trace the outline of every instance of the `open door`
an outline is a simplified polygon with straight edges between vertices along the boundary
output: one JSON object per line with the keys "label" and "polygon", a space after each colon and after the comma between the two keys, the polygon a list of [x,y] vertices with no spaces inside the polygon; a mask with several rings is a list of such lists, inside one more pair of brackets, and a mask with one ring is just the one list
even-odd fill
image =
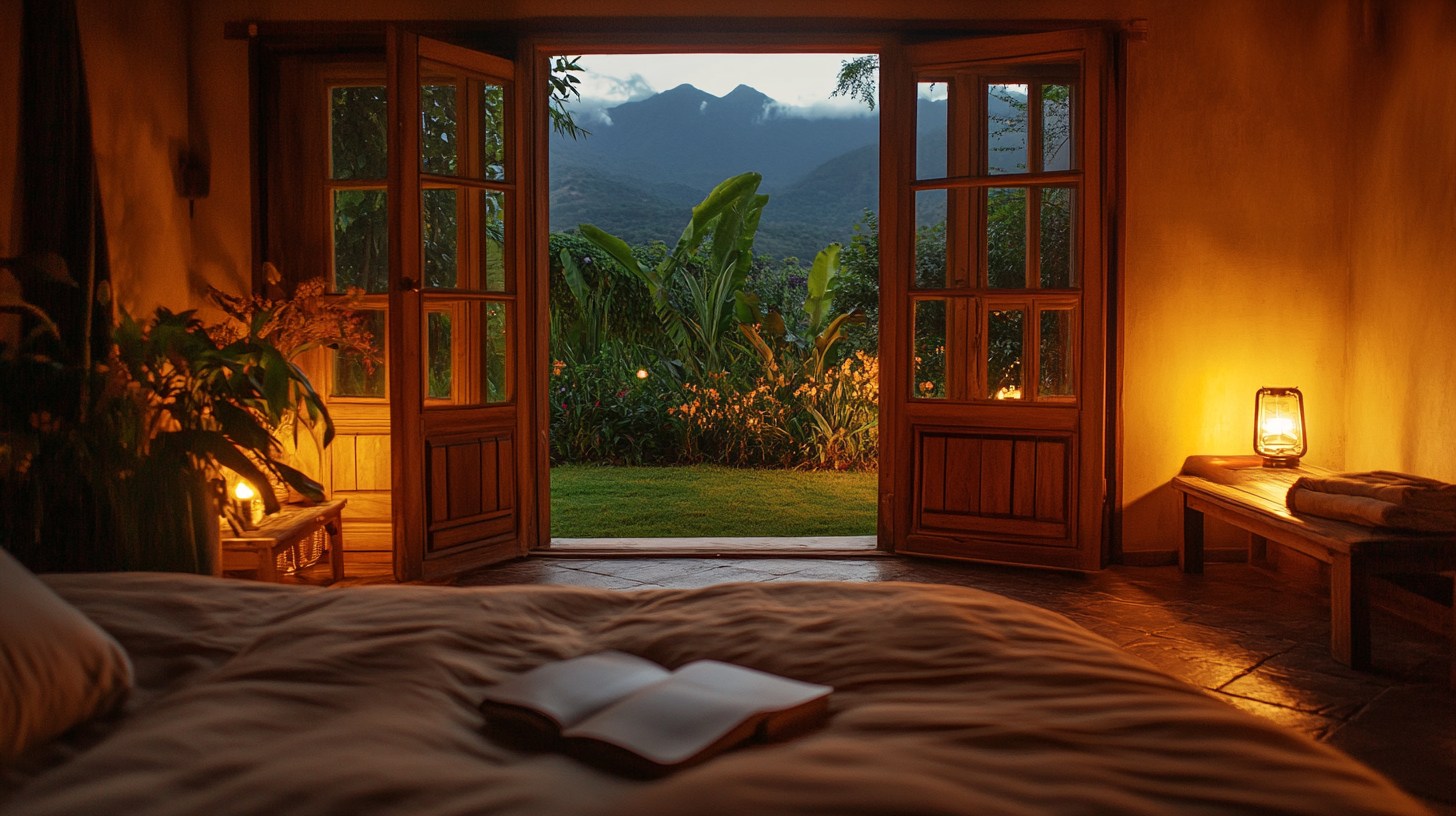
{"label": "open door", "polygon": [[388,31],[388,196],[390,201],[389,362],[395,576],[400,580],[440,577],[523,554],[536,543],[534,427],[533,332],[523,330],[523,317],[534,315],[534,285],[530,278],[530,158],[523,129],[531,84],[512,61],[422,37],[391,24]]}
{"label": "open door", "polygon": [[1105,308],[1103,145],[1104,35],[1096,30],[936,42],[908,47],[882,61],[883,120],[881,255],[882,326],[882,423],[881,518],[897,552],[1071,569],[1097,569],[1103,565]]}

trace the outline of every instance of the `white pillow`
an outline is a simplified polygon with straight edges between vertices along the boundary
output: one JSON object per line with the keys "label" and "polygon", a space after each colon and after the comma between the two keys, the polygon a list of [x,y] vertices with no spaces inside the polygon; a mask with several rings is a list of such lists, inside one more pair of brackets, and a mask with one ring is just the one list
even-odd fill
{"label": "white pillow", "polygon": [[47,741],[79,723],[112,709],[126,698],[132,684],[132,666],[122,646],[43,583],[5,551],[0,548],[0,764],[7,763],[32,746]]}

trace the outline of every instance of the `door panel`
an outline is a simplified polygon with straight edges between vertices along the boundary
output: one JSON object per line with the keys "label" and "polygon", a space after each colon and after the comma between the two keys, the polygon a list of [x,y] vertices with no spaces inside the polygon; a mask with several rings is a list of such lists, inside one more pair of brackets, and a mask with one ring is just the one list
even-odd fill
{"label": "door panel", "polygon": [[462,544],[480,541],[496,544],[514,537],[516,529],[513,441],[508,431],[497,435],[460,439],[438,440],[429,444],[430,474],[428,489],[430,503],[428,557],[437,556]]}
{"label": "door panel", "polygon": [[1095,569],[1102,566],[1104,310],[1103,128],[1104,36],[1100,31],[1072,31],[916,45],[882,60],[884,150],[896,157],[882,162],[883,208],[881,245],[882,379],[882,502],[894,506],[894,549],[901,552],[1062,568]]}
{"label": "door panel", "polygon": [[518,439],[533,439],[534,394],[517,381],[530,371],[517,361],[534,359],[534,333],[523,332],[515,314],[535,312],[527,270],[533,223],[522,215],[531,173],[520,126],[529,84],[511,61],[431,40],[390,25],[388,37],[390,120],[390,200],[400,205],[391,208],[390,373],[395,533],[395,574],[401,580],[445,576],[524,553],[537,543],[534,514],[520,512],[534,502],[534,456],[523,456]]}
{"label": "door panel", "polygon": [[933,431],[920,434],[916,533],[955,532],[998,533],[1037,540],[1039,546],[1075,547],[1068,534],[1069,462],[1076,441],[1074,436],[1039,436]]}

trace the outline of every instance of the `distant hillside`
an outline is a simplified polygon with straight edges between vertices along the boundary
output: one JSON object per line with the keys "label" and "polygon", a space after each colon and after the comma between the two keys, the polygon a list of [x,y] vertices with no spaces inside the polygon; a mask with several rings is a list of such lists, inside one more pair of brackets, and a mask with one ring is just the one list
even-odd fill
{"label": "distant hillside", "polygon": [[609,171],[621,176],[706,189],[728,177],[753,170],[763,175],[766,193],[782,188],[831,158],[878,141],[878,117],[872,116],[810,119],[785,114],[768,96],[742,84],[721,99],[687,84],[642,100],[623,104],[604,111],[611,123],[595,122],[589,125],[592,135],[583,139],[552,138],[551,161],[573,161]]}
{"label": "distant hillside", "polygon": [[[674,243],[687,221],[691,209],[722,179],[753,170],[765,176],[761,190],[770,194],[756,244],[757,251],[778,257],[795,256],[807,263],[830,241],[846,242],[865,209],[878,210],[878,116],[809,119],[776,114],[773,100],[742,84],[722,99],[684,84],[644,100],[624,104],[605,111],[612,124],[591,123],[592,135],[578,140],[554,136],[551,143],[551,230],[561,232],[589,222],[634,244],[657,240]],[[924,124],[917,149],[918,177],[927,178],[944,174],[946,102],[920,100],[917,120]],[[916,214],[921,223],[944,219],[943,195]]]}

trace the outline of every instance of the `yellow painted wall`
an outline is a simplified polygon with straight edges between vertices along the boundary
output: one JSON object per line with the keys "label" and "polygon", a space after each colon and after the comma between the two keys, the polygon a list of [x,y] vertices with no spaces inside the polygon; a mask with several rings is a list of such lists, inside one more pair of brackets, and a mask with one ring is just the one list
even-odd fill
{"label": "yellow painted wall", "polygon": [[175,171],[178,157],[187,144],[187,3],[183,0],[78,0],[77,8],[92,111],[93,135],[116,302],[137,316],[161,305],[178,311],[194,305],[198,283],[191,277],[191,234],[186,201],[178,195]]}
{"label": "yellow painted wall", "polygon": [[1352,469],[1396,469],[1456,482],[1456,4],[1430,0],[1389,6],[1377,20],[1364,47],[1370,67],[1359,88],[1365,125],[1358,148],[1358,181],[1351,256],[1352,288],[1347,387],[1349,424],[1347,465]]}
{"label": "yellow painted wall", "polygon": [[[1411,133],[1452,133],[1451,10],[1438,0],[1375,3],[1302,0],[1100,0],[1006,3],[995,0],[865,0],[791,4],[757,0],[713,8],[684,0],[479,3],[475,0],[145,0],[120,13],[103,0],[82,0],[87,52],[107,55],[91,67],[99,133],[109,133],[103,179],[118,276],[126,278],[135,302],[195,303],[202,280],[236,292],[245,289],[250,266],[247,45],[222,39],[223,22],[245,19],[466,19],[552,16],[687,15],[874,17],[892,13],[914,19],[1149,19],[1150,39],[1131,46],[1129,71],[1123,484],[1125,549],[1169,550],[1178,538],[1177,504],[1166,484],[1189,453],[1245,453],[1251,445],[1253,392],[1262,385],[1298,385],[1307,393],[1313,462],[1333,467],[1398,466],[1456,478],[1448,398],[1454,363],[1445,316],[1451,314],[1452,199],[1450,143],[1423,142]],[[190,222],[161,162],[173,138],[189,138],[188,59],[192,88],[190,138],[210,154],[211,191]],[[1398,428],[1373,430],[1386,402],[1363,396],[1389,382],[1396,372],[1407,398]],[[1445,344],[1430,351],[1418,380],[1410,350],[1423,335],[1440,331]],[[1370,46],[1367,6],[1391,17],[1383,45]],[[1369,89],[1391,90],[1373,111]],[[1392,445],[1405,445],[1405,458],[1382,458]],[[1363,80],[1375,66],[1394,82]],[[96,75],[124,68],[127,82]]]}

